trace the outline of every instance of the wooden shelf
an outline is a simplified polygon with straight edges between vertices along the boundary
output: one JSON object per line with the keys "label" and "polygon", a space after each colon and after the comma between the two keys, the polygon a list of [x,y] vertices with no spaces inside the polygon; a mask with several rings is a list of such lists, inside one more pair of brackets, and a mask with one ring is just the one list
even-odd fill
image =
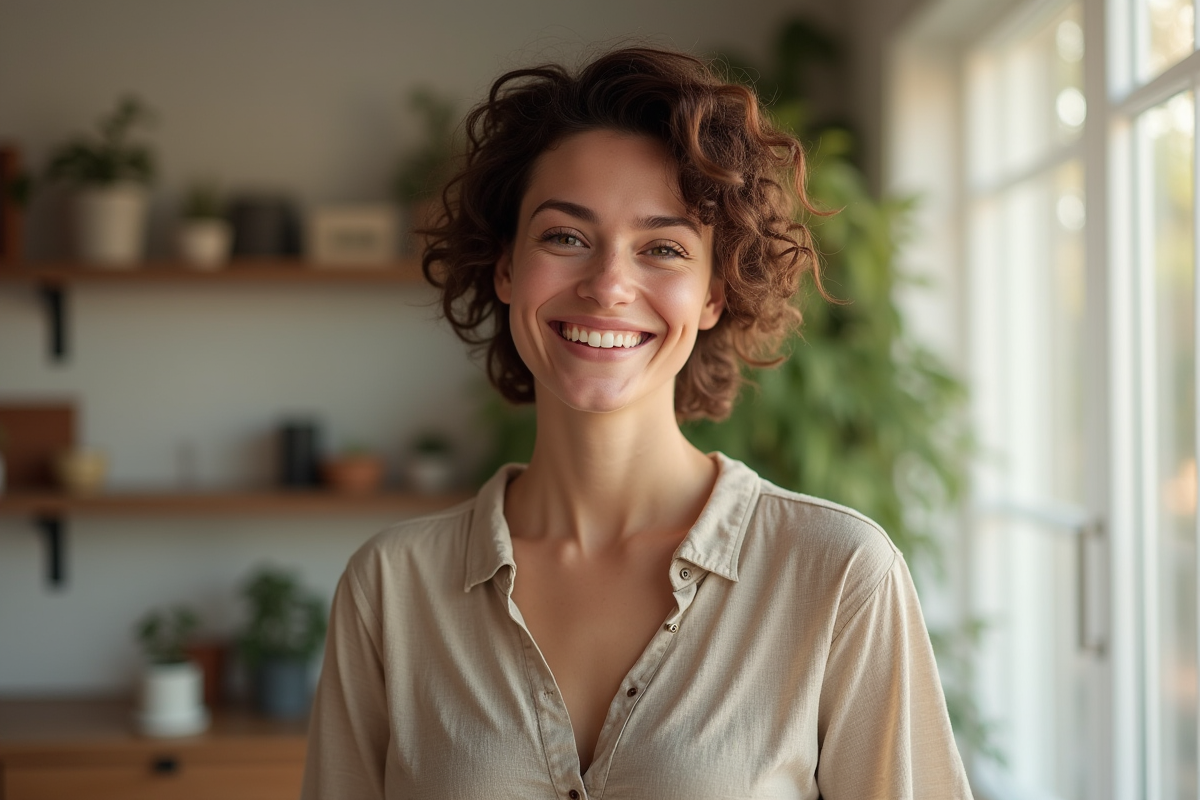
{"label": "wooden shelf", "polygon": [[0,757],[8,758],[56,749],[114,746],[131,747],[151,753],[182,744],[194,747],[232,740],[260,739],[276,743],[293,756],[303,757],[307,720],[278,721],[267,718],[243,706],[223,705],[212,709],[212,724],[206,732],[194,736],[170,739],[147,738],[137,734],[134,725],[135,705],[133,699],[120,697],[26,698],[0,697]]}
{"label": "wooden shelf", "polygon": [[390,514],[410,516],[442,510],[469,498],[469,493],[423,494],[408,492],[386,492],[364,495],[341,494],[327,491],[299,491],[264,490],[254,491],[173,492],[169,491],[115,491],[92,495],[74,495],[50,491],[11,491],[0,495],[0,516],[53,517],[76,516],[230,516],[245,515],[302,516],[312,514]]}
{"label": "wooden shelf", "polygon": [[0,264],[0,283],[34,284],[60,287],[88,283],[150,283],[229,284],[264,282],[285,283],[384,284],[418,284],[423,282],[419,260],[412,258],[377,267],[349,266],[316,266],[300,260],[286,259],[234,259],[219,269],[209,270],[193,268],[179,261],[150,261],[131,267],[102,267],[70,262],[33,262],[14,264]]}
{"label": "wooden shelf", "polygon": [[0,285],[31,285],[40,297],[48,325],[48,348],[52,362],[66,361],[68,351],[67,318],[67,294],[71,287],[86,284],[171,284],[221,286],[257,283],[306,285],[417,286],[425,285],[419,259],[409,258],[376,267],[327,265],[319,266],[297,259],[235,259],[216,270],[197,269],[179,261],[149,261],[130,267],[104,267],[71,262],[0,262]]}

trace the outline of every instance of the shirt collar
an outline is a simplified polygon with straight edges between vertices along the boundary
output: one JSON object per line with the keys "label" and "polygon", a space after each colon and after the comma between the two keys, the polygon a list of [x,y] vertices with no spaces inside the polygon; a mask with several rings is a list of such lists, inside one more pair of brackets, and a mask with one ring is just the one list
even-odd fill
{"label": "shirt collar", "polygon": [[[742,542],[760,492],[758,475],[743,463],[718,452],[714,454],[720,470],[711,495],[700,516],[676,551],[675,556],[732,581],[738,581],[738,561]],[[507,484],[526,467],[521,464],[507,464],[499,469],[481,488],[476,497],[466,552],[464,592],[490,579],[504,566],[515,568],[510,532],[504,514],[504,502]]]}

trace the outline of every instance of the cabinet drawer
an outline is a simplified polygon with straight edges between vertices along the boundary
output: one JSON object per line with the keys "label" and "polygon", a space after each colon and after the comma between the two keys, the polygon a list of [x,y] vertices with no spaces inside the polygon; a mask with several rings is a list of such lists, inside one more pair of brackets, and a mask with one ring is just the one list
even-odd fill
{"label": "cabinet drawer", "polygon": [[303,771],[303,762],[281,762],[262,764],[226,764],[180,762],[172,769],[166,764],[99,766],[8,766],[0,774],[0,800],[74,800],[81,797],[90,800],[275,800],[296,800],[300,793]]}

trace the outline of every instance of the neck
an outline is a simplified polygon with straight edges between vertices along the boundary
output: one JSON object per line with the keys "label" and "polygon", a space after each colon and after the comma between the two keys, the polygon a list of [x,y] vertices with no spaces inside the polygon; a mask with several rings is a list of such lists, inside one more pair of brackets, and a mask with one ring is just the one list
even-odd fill
{"label": "neck", "polygon": [[574,410],[551,398],[537,403],[537,437],[529,468],[508,487],[505,512],[514,535],[527,538],[560,537],[575,539],[583,550],[600,549],[639,534],[677,531],[681,539],[697,518],[712,489],[718,471],[714,462],[688,442],[680,430],[671,404],[658,403],[652,414],[643,408],[599,414]]}

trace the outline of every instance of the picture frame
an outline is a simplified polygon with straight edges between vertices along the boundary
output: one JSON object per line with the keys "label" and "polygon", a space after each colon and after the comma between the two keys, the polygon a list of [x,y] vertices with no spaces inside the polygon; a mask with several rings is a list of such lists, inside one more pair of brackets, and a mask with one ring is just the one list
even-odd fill
{"label": "picture frame", "polygon": [[399,228],[396,207],[385,204],[318,207],[308,214],[305,235],[305,258],[312,266],[323,268],[354,267],[385,267],[396,262]]}

